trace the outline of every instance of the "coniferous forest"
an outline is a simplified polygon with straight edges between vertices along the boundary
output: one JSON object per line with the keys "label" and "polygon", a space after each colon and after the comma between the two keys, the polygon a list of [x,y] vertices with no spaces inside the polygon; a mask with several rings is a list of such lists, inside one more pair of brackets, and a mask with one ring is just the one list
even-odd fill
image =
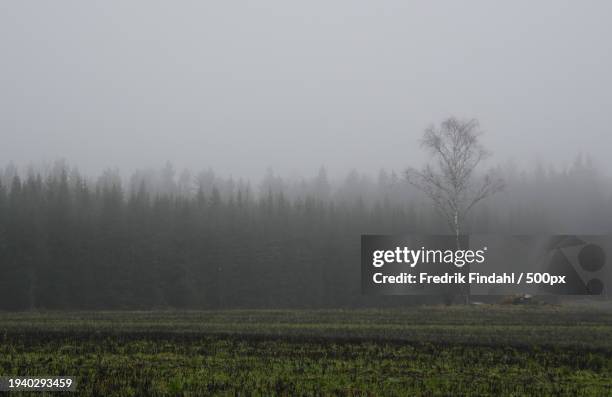
{"label": "coniferous forest", "polygon": [[[9,164],[0,175],[0,310],[55,309],[106,309],[292,307],[353,307],[423,303],[417,297],[365,297],[360,292],[359,250],[360,234],[449,233],[429,202],[403,180],[402,172],[381,172],[373,178],[352,171],[345,179],[332,182],[323,168],[315,177],[287,181],[270,171],[258,184],[216,176],[213,171],[176,173],[170,163],[158,170],[140,170],[127,177],[111,169],[97,177],[85,177],[62,161],[50,166],[21,170]],[[604,233],[612,231],[612,183],[587,159],[579,157],[563,171],[541,166],[527,172],[508,164],[495,169],[507,182],[505,191],[483,203],[470,217],[469,232],[484,233]]]}

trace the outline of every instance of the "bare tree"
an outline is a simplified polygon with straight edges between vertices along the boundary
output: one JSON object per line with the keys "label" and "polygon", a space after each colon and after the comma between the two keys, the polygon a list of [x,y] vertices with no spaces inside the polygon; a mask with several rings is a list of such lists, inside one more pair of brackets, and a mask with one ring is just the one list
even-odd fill
{"label": "bare tree", "polygon": [[425,130],[421,144],[432,156],[433,164],[428,164],[420,171],[410,168],[405,173],[407,181],[424,192],[433,202],[436,208],[447,222],[449,227],[456,237],[456,248],[460,249],[459,238],[467,215],[476,204],[504,188],[504,181],[487,173],[478,179],[475,174],[475,170],[482,161],[489,156],[489,152],[481,145],[479,138],[482,134],[477,120],[473,119],[465,121],[450,117],[442,122],[439,128],[432,126]]}
{"label": "bare tree", "polygon": [[476,178],[475,171],[478,165],[489,156],[489,152],[479,143],[479,138],[482,134],[477,120],[473,119],[465,121],[450,117],[442,122],[439,128],[432,126],[426,129],[420,144],[432,155],[433,164],[428,164],[420,171],[410,168],[405,172],[406,180],[425,193],[434,203],[436,208],[447,222],[449,227],[457,238],[457,248],[459,248],[459,238],[465,218],[470,211],[477,203],[503,189],[505,183],[499,178],[495,178],[489,173],[485,174],[480,178]]}

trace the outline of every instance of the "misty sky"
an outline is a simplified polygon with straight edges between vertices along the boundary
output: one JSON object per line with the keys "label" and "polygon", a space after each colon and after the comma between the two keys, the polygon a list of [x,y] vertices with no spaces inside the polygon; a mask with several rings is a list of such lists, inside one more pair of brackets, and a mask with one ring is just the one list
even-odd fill
{"label": "misty sky", "polygon": [[366,172],[421,164],[426,158],[416,144],[424,127],[449,115],[478,118],[487,134],[484,139],[498,163],[511,159],[528,166],[540,161],[570,164],[578,152],[589,153],[600,166],[612,170],[612,22],[612,2],[606,1],[344,1],[325,0],[293,1],[23,1],[0,1],[0,164],[38,162],[62,158],[92,174],[112,165],[123,170],[162,165],[169,159],[178,168],[214,168],[219,174],[258,178],[270,167],[282,174],[313,175],[322,164],[335,176],[354,168]]}

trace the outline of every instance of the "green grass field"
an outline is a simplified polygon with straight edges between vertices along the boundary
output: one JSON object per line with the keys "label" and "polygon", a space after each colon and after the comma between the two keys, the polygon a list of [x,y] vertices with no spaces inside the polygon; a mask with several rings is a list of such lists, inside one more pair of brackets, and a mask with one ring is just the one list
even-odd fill
{"label": "green grass field", "polygon": [[612,306],[484,306],[424,307],[389,310],[272,311],[246,310],[211,312],[132,312],[0,313],[0,374],[5,375],[72,375],[78,377],[78,395],[123,396],[166,395],[305,395],[381,396],[424,395],[552,395],[601,396],[612,395]]}

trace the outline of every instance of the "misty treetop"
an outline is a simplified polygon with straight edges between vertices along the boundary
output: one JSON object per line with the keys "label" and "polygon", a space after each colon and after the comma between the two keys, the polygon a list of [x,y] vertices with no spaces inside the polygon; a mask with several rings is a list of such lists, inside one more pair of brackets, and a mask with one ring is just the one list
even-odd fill
{"label": "misty treetop", "polygon": [[[108,170],[97,178],[86,178],[62,161],[50,167],[21,172],[11,164],[0,172],[0,309],[68,309],[270,307],[342,307],[406,303],[417,298],[364,297],[360,293],[359,246],[360,234],[449,233],[446,224],[423,194],[392,172],[382,171],[374,178],[352,171],[343,181],[331,181],[323,168],[314,177],[288,181],[269,171],[259,184],[217,176],[211,169],[195,174],[185,171],[178,175],[169,164],[159,170],[139,170],[126,179],[117,170]],[[495,168],[507,183],[505,191],[482,202],[465,226],[468,232],[525,233],[608,233],[612,230],[612,182],[581,156],[566,170],[538,167],[532,172],[520,171],[510,165]]]}

